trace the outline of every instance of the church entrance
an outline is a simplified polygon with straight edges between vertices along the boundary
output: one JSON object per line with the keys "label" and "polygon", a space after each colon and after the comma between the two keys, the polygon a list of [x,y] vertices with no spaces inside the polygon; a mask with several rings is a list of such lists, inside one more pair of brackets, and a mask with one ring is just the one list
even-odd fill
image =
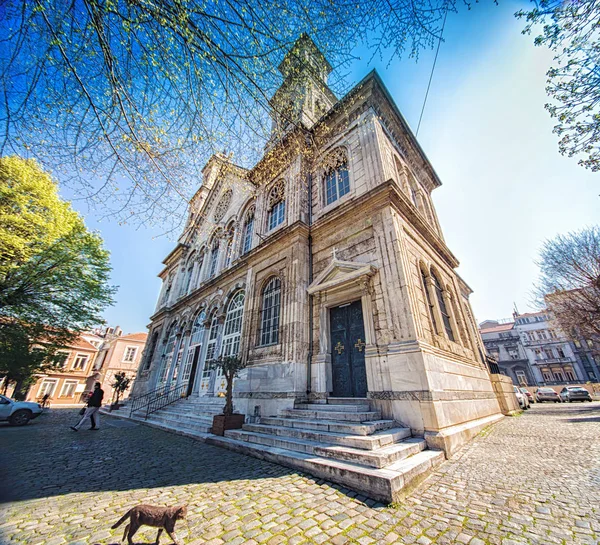
{"label": "church entrance", "polygon": [[366,397],[367,387],[365,360],[365,333],[361,300],[330,308],[330,324],[332,355],[332,365],[333,397]]}

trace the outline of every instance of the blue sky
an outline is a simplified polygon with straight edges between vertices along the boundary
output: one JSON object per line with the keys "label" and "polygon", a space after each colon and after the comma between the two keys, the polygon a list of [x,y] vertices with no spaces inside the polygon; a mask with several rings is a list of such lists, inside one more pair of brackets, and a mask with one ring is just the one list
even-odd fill
{"label": "blue sky", "polygon": [[[529,310],[532,284],[538,275],[534,261],[543,240],[599,222],[600,210],[598,176],[578,166],[576,159],[559,156],[556,136],[551,132],[554,123],[545,110],[545,74],[552,59],[551,52],[533,46],[533,37],[520,35],[523,23],[513,17],[514,12],[529,4],[500,0],[499,7],[487,0],[457,14],[450,13],[418,139],[444,184],[432,194],[448,246],[461,262],[458,272],[474,290],[471,300],[478,321],[509,316],[515,302],[521,312]],[[161,228],[139,229],[105,220],[99,223],[100,215],[76,200],[73,205],[85,216],[88,227],[100,231],[111,254],[113,283],[119,286],[116,304],[105,312],[105,318],[112,325],[120,325],[126,332],[143,331],[154,308],[160,286],[157,276],[163,259],[174,246],[174,237],[162,236]],[[378,70],[395,101],[414,131],[417,125],[435,52],[424,52],[416,64],[414,60],[371,62],[369,51],[358,51],[362,59],[351,66],[352,80],[359,81],[373,66]]]}

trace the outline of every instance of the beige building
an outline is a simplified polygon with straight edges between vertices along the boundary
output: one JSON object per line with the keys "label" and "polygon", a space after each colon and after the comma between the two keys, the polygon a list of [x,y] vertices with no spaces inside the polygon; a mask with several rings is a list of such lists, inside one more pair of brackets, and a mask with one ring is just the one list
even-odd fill
{"label": "beige building", "polygon": [[[92,391],[95,382],[100,382],[104,391],[104,402],[109,403],[113,400],[114,391],[112,386],[116,373],[124,372],[133,382],[140,364],[142,353],[147,337],[147,333],[137,333],[122,335],[120,329],[116,328],[113,332],[104,332],[105,337],[99,349],[92,372],[87,382],[86,391]],[[131,388],[120,398],[127,399]]]}
{"label": "beige building", "polygon": [[150,326],[148,344],[135,386],[134,396],[160,388],[183,387],[189,396],[216,396],[225,389],[222,377],[207,369],[206,361],[219,354],[238,354],[250,364],[235,381],[235,408],[249,416],[275,415],[304,401],[323,402],[337,397],[365,400],[385,417],[400,422],[426,438],[428,446],[442,448],[448,455],[501,414],[484,357],[484,350],[469,302],[470,288],[455,272],[459,262],[446,245],[430,194],[442,183],[376,72],[372,72],[339,101],[326,84],[331,67],[309,38],[301,38],[279,67],[285,80],[273,99],[273,135],[262,160],[248,171],[224,156],[214,155],[204,168],[202,184],[191,201],[188,221],[175,249],[164,259],[163,286]]}
{"label": "beige building", "polygon": [[98,351],[98,347],[103,340],[99,337],[90,333],[84,333],[72,344],[58,351],[65,357],[60,369],[40,375],[36,383],[30,388],[26,397],[26,401],[41,401],[45,394],[49,394],[49,401],[52,406],[78,404],[84,402],[84,392],[86,392],[86,382],[93,368]]}

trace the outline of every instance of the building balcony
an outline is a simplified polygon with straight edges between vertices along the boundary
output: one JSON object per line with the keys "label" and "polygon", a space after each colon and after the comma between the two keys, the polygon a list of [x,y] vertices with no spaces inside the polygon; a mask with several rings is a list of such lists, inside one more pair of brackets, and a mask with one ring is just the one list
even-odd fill
{"label": "building balcony", "polygon": [[566,364],[575,365],[576,362],[572,359],[568,357],[564,357],[562,358],[554,358],[538,359],[533,362],[537,365],[562,364]]}

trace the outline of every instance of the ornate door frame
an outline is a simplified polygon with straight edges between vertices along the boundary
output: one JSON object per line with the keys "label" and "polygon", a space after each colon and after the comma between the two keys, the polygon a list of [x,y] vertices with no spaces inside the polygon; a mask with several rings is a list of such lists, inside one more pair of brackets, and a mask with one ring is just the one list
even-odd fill
{"label": "ornate door frame", "polygon": [[[341,261],[334,258],[330,264],[314,281],[308,288],[307,292],[315,297],[315,302],[319,310],[319,352],[313,360],[313,371],[312,375],[313,389],[315,393],[327,396],[333,391],[333,384],[331,364],[331,355],[332,351],[330,325],[330,309],[360,299],[362,304],[363,321],[365,330],[365,351],[367,355],[376,343],[373,315],[372,288],[372,277],[377,273],[377,268],[371,265],[363,263]],[[369,360],[367,356],[365,363],[367,370],[367,391],[369,390],[368,377]]]}

